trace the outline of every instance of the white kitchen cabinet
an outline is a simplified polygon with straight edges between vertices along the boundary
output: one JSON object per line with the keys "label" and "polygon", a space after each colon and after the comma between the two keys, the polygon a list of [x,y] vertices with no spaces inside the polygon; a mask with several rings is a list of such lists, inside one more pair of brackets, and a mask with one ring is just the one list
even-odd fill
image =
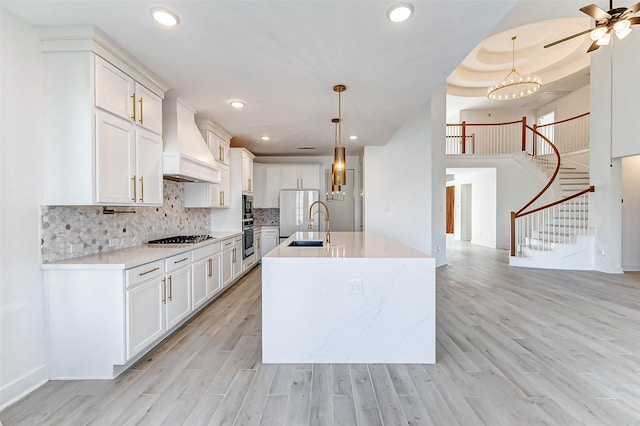
{"label": "white kitchen cabinet", "polygon": [[234,238],[233,242],[232,255],[232,276],[234,280],[242,274],[243,270],[243,236],[239,236]]}
{"label": "white kitchen cabinet", "polygon": [[261,257],[265,255],[270,251],[274,249],[279,243],[279,229],[276,227],[262,227],[261,232],[262,244]]}
{"label": "white kitchen cabinet", "polygon": [[145,283],[137,285],[127,290],[125,295],[126,299],[125,303],[126,309],[126,341],[127,359],[131,359],[163,335],[166,329],[165,316],[165,308],[163,296],[165,289],[165,279],[156,277]]}
{"label": "white kitchen cabinet", "polygon": [[199,121],[197,123],[202,135],[206,142],[216,161],[222,164],[229,165],[229,156],[230,142],[226,139],[220,136],[213,131],[212,131],[207,128],[213,125],[206,121]]}
{"label": "white kitchen cabinet", "polygon": [[256,257],[256,261],[260,261],[262,257],[262,229],[260,229],[260,230],[254,233],[254,253]]}
{"label": "white kitchen cabinet", "polygon": [[209,299],[214,296],[222,290],[221,278],[220,263],[221,259],[221,255],[219,253],[212,256],[208,259],[207,274],[207,293]]}
{"label": "white kitchen cabinet", "polygon": [[225,288],[231,283],[234,277],[234,270],[233,265],[235,261],[236,257],[236,251],[234,245],[234,239],[230,238],[221,242],[222,246],[221,261],[221,275],[222,287]]}
{"label": "white kitchen cabinet", "polygon": [[191,208],[229,208],[229,170],[228,166],[220,165],[220,183],[184,183],[184,207]]}
{"label": "white kitchen cabinet", "polygon": [[165,281],[166,330],[171,329],[191,313],[192,309],[191,296],[191,253],[187,252],[165,259],[165,268],[167,272]]}
{"label": "white kitchen cabinet", "polygon": [[279,208],[278,201],[279,193],[282,188],[282,168],[280,165],[272,164],[254,163],[254,208]]}
{"label": "white kitchen cabinet", "polygon": [[282,176],[281,189],[320,189],[320,165],[282,165]]}
{"label": "white kitchen cabinet", "polygon": [[44,91],[45,95],[45,133],[47,140],[47,179],[48,185],[45,203],[53,205],[162,205],[162,117],[161,98],[163,91],[155,86],[150,90],[110,63],[92,52],[82,51],[67,52],[47,51],[45,55]]}
{"label": "white kitchen cabinet", "polygon": [[242,191],[248,193],[253,193],[253,161],[254,155],[243,149],[242,154]]}
{"label": "white kitchen cabinet", "polygon": [[209,259],[204,258],[193,262],[192,267],[192,297],[193,309],[197,309],[201,305],[206,302],[208,297],[207,288],[207,279],[209,272]]}
{"label": "white kitchen cabinet", "polygon": [[192,256],[193,260],[192,269],[192,293],[193,309],[196,309],[218,293],[221,289],[220,280],[220,243],[217,242],[192,251]]}

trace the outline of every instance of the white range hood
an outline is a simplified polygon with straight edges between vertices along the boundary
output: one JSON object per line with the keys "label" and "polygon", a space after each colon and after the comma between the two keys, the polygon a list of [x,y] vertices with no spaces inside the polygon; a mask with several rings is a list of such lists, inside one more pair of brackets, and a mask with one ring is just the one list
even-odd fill
{"label": "white range hood", "polygon": [[205,141],[195,123],[195,112],[191,109],[178,98],[169,93],[163,102],[163,143],[164,147],[163,162],[165,179],[181,182],[209,182],[216,183],[220,181],[220,172],[216,162]]}

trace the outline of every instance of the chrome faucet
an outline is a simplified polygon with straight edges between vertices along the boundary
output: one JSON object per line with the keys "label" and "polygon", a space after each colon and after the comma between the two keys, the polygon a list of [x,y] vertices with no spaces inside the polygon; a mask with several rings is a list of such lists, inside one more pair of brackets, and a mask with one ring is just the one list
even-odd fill
{"label": "chrome faucet", "polygon": [[325,226],[326,230],[326,242],[331,244],[330,231],[330,216],[329,209],[326,203],[320,200],[317,200],[312,203],[309,208],[309,220],[308,229],[312,229],[314,223],[313,214],[313,206],[316,204],[320,204],[324,206],[326,211],[326,215],[318,208],[317,212],[324,215]]}

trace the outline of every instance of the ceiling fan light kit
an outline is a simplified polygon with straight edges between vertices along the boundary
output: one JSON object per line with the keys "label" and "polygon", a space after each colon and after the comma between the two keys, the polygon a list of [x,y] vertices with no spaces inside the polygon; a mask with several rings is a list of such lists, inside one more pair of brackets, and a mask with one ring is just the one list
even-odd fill
{"label": "ceiling fan light kit", "polygon": [[530,76],[524,77],[519,74],[515,68],[515,41],[517,37],[513,35],[512,40],[512,69],[501,82],[488,88],[487,93],[487,99],[499,101],[512,100],[522,98],[531,95],[539,90],[542,85],[540,77]]}
{"label": "ceiling fan light kit", "polygon": [[595,21],[595,28],[582,31],[549,44],[545,45],[544,48],[551,47],[587,33],[589,33],[592,43],[588,49],[587,53],[597,50],[600,46],[607,45],[611,42],[611,32],[615,33],[616,37],[621,40],[628,36],[632,31],[631,26],[640,23],[640,17],[632,17],[640,11],[640,2],[628,8],[613,8],[613,1],[610,0],[609,7],[610,11],[606,12],[595,4],[592,4],[581,8],[580,11],[592,17]]}

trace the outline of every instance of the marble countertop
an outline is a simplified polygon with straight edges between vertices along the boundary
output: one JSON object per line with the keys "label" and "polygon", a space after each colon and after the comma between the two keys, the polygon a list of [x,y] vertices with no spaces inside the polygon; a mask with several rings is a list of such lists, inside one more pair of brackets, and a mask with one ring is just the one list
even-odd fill
{"label": "marble countertop", "polygon": [[171,244],[163,245],[145,244],[127,248],[109,251],[103,253],[74,258],[61,261],[41,264],[41,268],[46,270],[63,269],[127,269],[202,247],[229,238],[242,235],[242,231],[230,231],[228,232],[215,232],[209,233],[213,238],[203,242],[194,244]]}
{"label": "marble countertop", "polygon": [[[325,243],[325,232],[297,232],[263,257],[268,258],[396,258],[430,258],[431,256],[391,239],[376,233],[360,232],[331,232],[331,243]],[[295,240],[324,240],[324,247],[290,247],[289,244]]]}

